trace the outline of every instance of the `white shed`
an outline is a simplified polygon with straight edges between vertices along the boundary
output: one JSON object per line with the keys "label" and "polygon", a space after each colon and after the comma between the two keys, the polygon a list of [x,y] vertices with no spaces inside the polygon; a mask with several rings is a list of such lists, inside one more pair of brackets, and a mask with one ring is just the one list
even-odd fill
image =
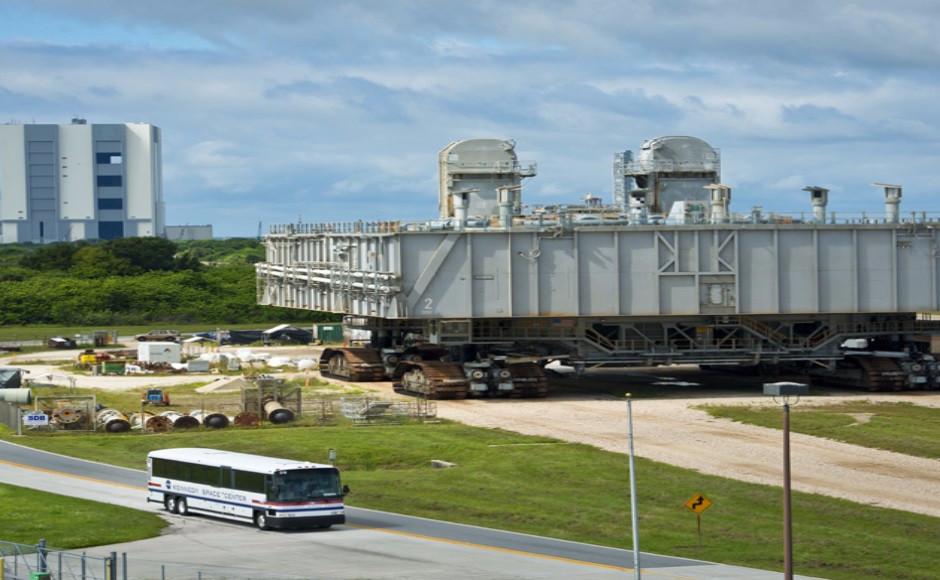
{"label": "white shed", "polygon": [[138,344],[138,361],[156,363],[154,362],[175,363],[181,363],[181,349],[180,344],[173,342],[142,342]]}

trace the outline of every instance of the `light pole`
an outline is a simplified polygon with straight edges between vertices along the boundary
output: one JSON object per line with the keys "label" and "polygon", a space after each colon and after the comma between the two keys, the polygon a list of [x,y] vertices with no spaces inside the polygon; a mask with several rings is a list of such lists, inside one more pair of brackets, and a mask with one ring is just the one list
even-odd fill
{"label": "light pole", "polygon": [[793,580],[792,541],[792,517],[791,494],[790,455],[790,423],[789,419],[790,411],[790,397],[796,396],[794,404],[798,403],[800,396],[808,394],[809,386],[805,384],[786,382],[764,383],[764,394],[773,397],[775,404],[779,396],[782,402],[783,414],[783,467],[784,489],[784,576],[785,580]]}
{"label": "light pole", "polygon": [[634,462],[633,428],[632,417],[632,404],[631,393],[626,393],[627,403],[629,452],[631,500],[632,538],[633,543],[634,565],[634,575],[637,580],[641,578],[638,526],[635,471]]}

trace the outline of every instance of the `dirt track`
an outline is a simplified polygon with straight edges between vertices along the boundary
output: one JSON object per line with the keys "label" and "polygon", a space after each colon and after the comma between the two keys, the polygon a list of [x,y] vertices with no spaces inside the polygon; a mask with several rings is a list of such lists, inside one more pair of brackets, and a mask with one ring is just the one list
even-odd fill
{"label": "dirt track", "polygon": [[[692,368],[658,369],[645,375],[612,372],[598,373],[579,381],[629,383],[633,381],[674,380],[671,398],[635,400],[632,404],[636,456],[703,472],[755,483],[780,485],[782,476],[782,439],[780,430],[749,426],[715,418],[691,407],[707,404],[774,404],[761,394],[760,379],[718,378]],[[940,517],[940,462],[793,433],[790,440],[793,490],[823,494],[857,502]],[[478,399],[438,402],[438,416],[476,426],[505,429],[525,434],[549,436],[626,454],[628,450],[626,401],[588,390],[567,378],[554,380],[547,399]],[[161,378],[151,376],[129,377],[78,377],[78,386],[117,389],[193,382],[202,378],[186,375]],[[832,392],[826,396],[803,398],[801,405],[845,399],[904,401],[940,408],[940,393],[884,394]],[[314,357],[310,350],[265,349],[282,356]],[[395,397],[390,383],[373,383],[368,385],[389,398]],[[711,389],[690,388],[684,393],[683,383],[715,383]],[[31,375],[51,371],[30,365]],[[737,388],[723,388],[732,381]],[[11,365],[9,358],[0,364]]]}

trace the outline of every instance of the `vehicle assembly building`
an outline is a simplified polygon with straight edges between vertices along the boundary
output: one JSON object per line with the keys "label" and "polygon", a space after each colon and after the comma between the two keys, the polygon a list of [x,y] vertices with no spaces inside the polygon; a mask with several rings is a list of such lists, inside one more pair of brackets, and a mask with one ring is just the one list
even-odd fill
{"label": "vehicle assembly building", "polygon": [[267,260],[257,266],[260,304],[346,314],[347,327],[370,331],[366,346],[326,349],[320,363],[322,372],[354,380],[393,378],[403,389],[433,397],[484,395],[544,396],[547,384],[541,366],[554,359],[580,370],[597,365],[645,366],[678,363],[757,366],[770,374],[784,365],[811,372],[816,380],[874,390],[938,388],[940,368],[929,352],[930,336],[940,328],[916,315],[940,309],[936,220],[925,213],[900,214],[901,186],[876,184],[886,206],[882,217],[830,215],[826,188],[806,187],[807,212],[799,215],[766,214],[760,207],[743,214],[731,210],[732,189],[720,183],[720,152],[693,137],[663,137],[646,141],[636,156],[628,151],[614,155],[614,201],[610,206],[591,196],[571,205],[526,207],[522,202],[523,181],[536,175],[536,164],[517,160],[513,141],[480,139],[451,143],[440,154],[439,219],[416,223],[394,222],[312,223],[276,225],[266,237]]}
{"label": "vehicle assembly building", "polygon": [[41,243],[140,236],[163,236],[165,227],[165,207],[163,195],[161,129],[146,123],[109,124],[90,124],[81,118],[74,118],[71,124],[10,124],[0,125],[0,222],[2,243]]}

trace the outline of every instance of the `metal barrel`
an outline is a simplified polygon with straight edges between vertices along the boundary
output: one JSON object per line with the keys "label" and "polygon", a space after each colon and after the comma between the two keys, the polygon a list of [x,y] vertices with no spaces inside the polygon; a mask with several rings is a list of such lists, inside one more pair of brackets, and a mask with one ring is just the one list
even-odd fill
{"label": "metal barrel", "polygon": [[172,424],[173,428],[178,429],[188,429],[200,426],[200,421],[196,418],[188,415],[184,415],[176,411],[163,411],[159,415],[167,418]]}
{"label": "metal barrel", "polygon": [[104,430],[109,433],[122,433],[131,430],[131,423],[124,414],[117,410],[109,408],[104,408],[97,412],[96,418],[98,425],[103,426]]}
{"label": "metal barrel", "polygon": [[293,411],[284,407],[279,401],[270,401],[264,404],[264,409],[269,421],[276,424],[280,424],[287,423],[294,420],[295,416]]}

